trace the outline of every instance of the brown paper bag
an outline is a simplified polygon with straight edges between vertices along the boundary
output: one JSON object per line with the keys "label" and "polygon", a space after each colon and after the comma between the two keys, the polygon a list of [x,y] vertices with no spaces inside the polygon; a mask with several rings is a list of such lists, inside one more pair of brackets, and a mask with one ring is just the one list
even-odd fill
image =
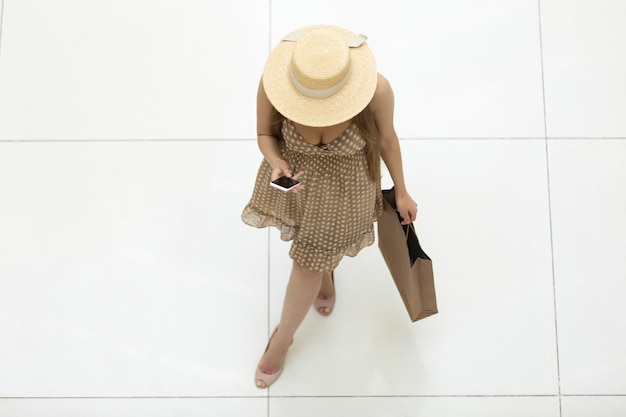
{"label": "brown paper bag", "polygon": [[383,191],[384,208],[383,213],[378,219],[378,231],[379,247],[411,319],[414,322],[437,313],[437,307],[432,262],[420,246],[413,224],[406,226],[400,225],[401,219],[396,210],[394,189]]}

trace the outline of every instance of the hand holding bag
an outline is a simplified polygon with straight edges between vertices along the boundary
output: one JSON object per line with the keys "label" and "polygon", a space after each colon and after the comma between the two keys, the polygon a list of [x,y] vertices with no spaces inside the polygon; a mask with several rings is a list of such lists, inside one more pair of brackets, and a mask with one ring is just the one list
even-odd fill
{"label": "hand holding bag", "polygon": [[394,188],[390,190],[383,190],[383,213],[378,219],[378,231],[379,247],[411,319],[414,322],[437,313],[437,307],[432,264],[431,260],[422,249],[412,224],[404,226],[400,224],[402,220],[397,210]]}

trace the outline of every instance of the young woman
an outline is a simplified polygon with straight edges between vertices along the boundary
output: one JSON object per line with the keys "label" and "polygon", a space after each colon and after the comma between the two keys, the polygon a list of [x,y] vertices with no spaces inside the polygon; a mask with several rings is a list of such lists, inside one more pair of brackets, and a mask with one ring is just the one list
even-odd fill
{"label": "young woman", "polygon": [[[392,90],[387,80],[377,72],[373,55],[364,37],[341,28],[329,26],[308,26],[290,34],[274,49],[267,60],[257,97],[257,124],[258,144],[264,158],[259,169],[252,197],[242,214],[243,221],[254,227],[274,226],[280,230],[282,240],[293,240],[289,254],[293,263],[280,321],[272,335],[255,374],[256,385],[260,388],[268,388],[279,376],[295,333],[313,304],[322,315],[330,315],[335,303],[334,270],[344,256],[354,256],[364,247],[374,243],[374,224],[383,207],[380,186],[380,157],[385,163],[394,183],[398,210],[405,224],[415,221],[418,206],[406,190],[399,141],[393,125],[394,99]],[[271,187],[270,182],[284,176],[300,181],[299,185],[287,192]]]}

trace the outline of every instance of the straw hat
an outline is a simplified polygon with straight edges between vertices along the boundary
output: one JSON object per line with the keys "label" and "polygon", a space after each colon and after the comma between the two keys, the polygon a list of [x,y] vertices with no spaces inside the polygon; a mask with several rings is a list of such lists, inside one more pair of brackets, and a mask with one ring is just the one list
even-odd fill
{"label": "straw hat", "polygon": [[366,42],[366,37],[341,28],[330,26],[308,26],[290,34],[277,45],[270,55],[266,63],[263,75],[263,85],[268,98],[277,111],[294,122],[313,127],[332,126],[353,118],[367,106],[373,97],[377,82],[377,71],[374,57]]}

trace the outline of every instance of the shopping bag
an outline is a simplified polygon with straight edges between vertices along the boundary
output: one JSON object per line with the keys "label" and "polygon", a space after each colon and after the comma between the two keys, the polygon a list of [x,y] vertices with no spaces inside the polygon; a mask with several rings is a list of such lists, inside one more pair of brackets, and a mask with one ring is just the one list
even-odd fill
{"label": "shopping bag", "polygon": [[378,219],[378,245],[409,315],[413,322],[438,313],[436,298],[432,261],[421,247],[413,224],[407,225],[401,225],[402,220],[396,209],[394,188],[390,190],[383,190],[383,213]]}

